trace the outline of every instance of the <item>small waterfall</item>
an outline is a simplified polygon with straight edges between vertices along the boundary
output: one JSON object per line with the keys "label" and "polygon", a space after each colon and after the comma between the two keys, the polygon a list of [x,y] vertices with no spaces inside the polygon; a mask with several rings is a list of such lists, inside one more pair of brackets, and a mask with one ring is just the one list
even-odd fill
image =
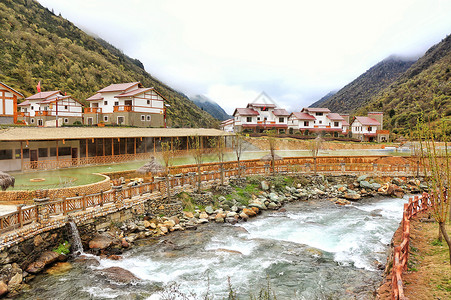
{"label": "small waterfall", "polygon": [[72,244],[73,254],[76,256],[83,254],[83,248],[79,232],[76,225],[73,221],[69,221],[68,224],[70,225],[70,229],[71,229],[73,243]]}

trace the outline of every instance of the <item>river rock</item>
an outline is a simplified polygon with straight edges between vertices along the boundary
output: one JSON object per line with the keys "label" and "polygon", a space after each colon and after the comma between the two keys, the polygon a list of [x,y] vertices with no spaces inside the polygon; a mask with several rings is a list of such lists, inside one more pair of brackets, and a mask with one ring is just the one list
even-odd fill
{"label": "river rock", "polygon": [[263,181],[262,180],[261,185],[262,190],[267,191],[265,190],[269,190],[270,186],[269,188],[269,185],[267,181]]}
{"label": "river rock", "polygon": [[238,215],[242,218],[242,219],[246,221],[249,217],[246,213],[242,212]]}
{"label": "river rock", "polygon": [[228,212],[226,215],[226,218],[230,217],[234,217],[238,214],[236,212],[230,211],[232,212]]}
{"label": "river rock", "polygon": [[9,280],[8,285],[8,290],[15,290],[19,287],[23,280],[22,272],[18,272]]}
{"label": "river rock", "polygon": [[248,206],[252,208],[253,207],[255,207],[262,210],[266,210],[267,208],[263,203],[259,202],[252,202],[254,203],[250,203]]}
{"label": "river rock", "polygon": [[194,218],[194,216],[192,212],[183,211],[184,216],[187,218]]}
{"label": "river rock", "polygon": [[203,212],[199,214],[199,219],[208,219],[208,214],[204,212]]}
{"label": "river rock", "polygon": [[214,213],[213,207],[211,206],[207,206],[205,209],[205,211],[206,213],[211,215],[212,214]]}
{"label": "river rock", "polygon": [[134,275],[134,274],[127,270],[123,269],[119,267],[112,267],[104,269],[103,269],[99,271],[99,272],[110,280],[113,281],[117,283],[126,284],[132,284],[141,281],[141,280]]}
{"label": "river rock", "polygon": [[253,210],[248,208],[244,208],[242,212],[243,213],[250,217],[254,217],[258,214]]}
{"label": "river rock", "polygon": [[382,187],[381,184],[375,182],[373,183],[372,184],[372,189],[377,190]]}
{"label": "river rock", "polygon": [[363,176],[359,176],[357,179],[358,182],[365,181],[368,177],[368,175],[361,175]]}
{"label": "river rock", "polygon": [[202,218],[198,219],[198,222],[197,220],[198,224],[210,223],[209,222],[208,217],[206,218]]}
{"label": "river rock", "polygon": [[272,202],[270,202],[268,206],[268,209],[274,210],[278,208],[278,205],[276,203]]}
{"label": "river rock", "polygon": [[8,287],[6,283],[4,281],[0,281],[0,296],[1,296],[5,295],[8,291]]}
{"label": "river rock", "polygon": [[146,229],[147,228],[151,227],[151,223],[149,221],[145,220],[143,221],[143,225]]}
{"label": "river rock", "polygon": [[162,227],[159,227],[161,233],[163,234],[167,234],[169,230],[168,229],[168,228],[164,226],[160,226]]}
{"label": "river rock", "polygon": [[27,272],[32,274],[36,274],[40,272],[48,265],[50,265],[57,261],[60,255],[60,254],[57,253],[53,251],[46,251],[41,254],[41,255],[37,260],[29,265],[26,270]]}
{"label": "river rock", "polygon": [[223,196],[219,196],[218,199],[218,201],[222,202],[226,201],[226,198]]}
{"label": "river rock", "polygon": [[[101,249],[99,250],[105,249],[111,245],[113,241],[111,237],[106,235],[99,235],[95,237],[89,242],[89,248],[92,249]],[[135,224],[136,228],[138,227]]]}
{"label": "river rock", "polygon": [[225,220],[226,222],[231,224],[234,225],[238,222],[237,219],[236,219],[233,217],[227,217]]}
{"label": "river rock", "polygon": [[345,199],[339,198],[337,199],[336,199],[334,203],[340,205],[349,205],[350,203],[351,202]]}
{"label": "river rock", "polygon": [[279,196],[275,193],[271,193],[270,192],[269,197],[272,202],[278,202],[279,200]]}
{"label": "river rock", "polygon": [[353,193],[347,192],[344,194],[344,198],[350,200],[357,200],[361,199],[361,196],[357,193]]}
{"label": "river rock", "polygon": [[360,186],[361,187],[365,188],[369,188],[371,189],[373,188],[372,184],[371,184],[367,181],[364,180],[359,182]]}

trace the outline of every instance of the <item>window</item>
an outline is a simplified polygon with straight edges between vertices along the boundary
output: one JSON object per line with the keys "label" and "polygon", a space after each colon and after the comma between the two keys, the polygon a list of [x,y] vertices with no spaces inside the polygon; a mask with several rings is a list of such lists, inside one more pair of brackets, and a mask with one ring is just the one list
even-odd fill
{"label": "window", "polygon": [[64,123],[69,123],[69,119],[68,118],[64,118]]}
{"label": "window", "polygon": [[150,105],[150,100],[147,100],[147,105]]}
{"label": "window", "polygon": [[319,124],[322,124],[322,120],[319,120]]}
{"label": "window", "polygon": [[38,119],[38,126],[43,126],[43,120],[42,119]]}
{"label": "window", "polygon": [[30,118],[30,123],[34,124],[35,123],[35,119],[33,117],[31,120]]}
{"label": "window", "polygon": [[247,117],[246,120],[248,123],[252,122],[252,117]]}
{"label": "window", "polygon": [[104,101],[104,105],[108,105],[108,101]]}
{"label": "window", "polygon": [[67,104],[65,107],[64,105],[64,109],[67,110],[68,108]]}
{"label": "window", "polygon": [[13,157],[13,153],[11,149],[8,149],[4,150],[0,150],[0,160],[5,160],[14,158]]}
{"label": "window", "polygon": [[[22,151],[23,151],[23,158],[29,158],[29,150],[28,148],[24,148]],[[21,150],[20,149],[16,149],[15,152],[15,157],[20,159],[20,156]]]}
{"label": "window", "polygon": [[323,112],[316,112],[316,116],[323,116]]}
{"label": "window", "polygon": [[34,108],[35,107],[31,106],[31,110],[34,110]]}
{"label": "window", "polygon": [[50,156],[54,156],[52,157],[56,156],[56,148],[54,147],[52,148],[50,148]]}
{"label": "window", "polygon": [[104,122],[108,122],[108,116],[104,116]]}
{"label": "window", "polygon": [[338,127],[339,126],[339,122],[334,122],[334,127]]}
{"label": "window", "polygon": [[41,157],[48,157],[48,148],[38,148],[38,156]]}
{"label": "window", "polygon": [[147,115],[146,118],[147,121],[151,121],[151,116],[149,115]]}
{"label": "window", "polygon": [[119,101],[115,101],[117,102],[114,102],[114,106],[119,106]]}
{"label": "window", "polygon": [[372,131],[372,127],[370,125],[368,128],[369,133],[370,132]]}
{"label": "window", "polygon": [[60,147],[62,148],[58,148],[58,155],[60,156],[64,156],[71,155],[71,147]]}
{"label": "window", "polygon": [[260,110],[263,111],[268,111],[268,108],[266,107],[264,107]]}
{"label": "window", "polygon": [[145,115],[141,115],[141,121],[145,121]]}
{"label": "window", "polygon": [[27,113],[25,112],[27,112],[27,108],[23,108],[23,112]]}
{"label": "window", "polygon": [[309,121],[304,121],[304,126],[307,127],[309,126]]}
{"label": "window", "polygon": [[117,119],[117,124],[122,125],[120,124],[124,123],[124,117],[122,116],[118,116]]}
{"label": "window", "polygon": [[262,119],[259,117],[257,117],[257,121],[260,121]]}
{"label": "window", "polygon": [[284,121],[284,117],[279,117],[279,123],[284,123],[285,119]]}
{"label": "window", "polygon": [[44,106],[44,111],[47,111],[48,109],[47,105],[45,108]]}

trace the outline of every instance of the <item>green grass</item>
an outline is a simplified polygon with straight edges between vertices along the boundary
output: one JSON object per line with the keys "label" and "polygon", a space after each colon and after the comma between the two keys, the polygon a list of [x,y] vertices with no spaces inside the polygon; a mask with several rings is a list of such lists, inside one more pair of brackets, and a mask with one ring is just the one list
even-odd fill
{"label": "green grass", "polygon": [[52,250],[57,253],[66,255],[70,253],[70,248],[71,246],[68,241],[65,241],[56,248]]}

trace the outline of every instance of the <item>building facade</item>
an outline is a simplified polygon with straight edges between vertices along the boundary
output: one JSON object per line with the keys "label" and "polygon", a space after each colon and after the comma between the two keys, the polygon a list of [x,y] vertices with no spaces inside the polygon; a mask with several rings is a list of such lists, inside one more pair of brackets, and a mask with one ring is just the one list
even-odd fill
{"label": "building facade", "polygon": [[105,124],[133,126],[140,127],[166,127],[165,116],[165,99],[153,88],[144,88],[140,82],[133,82],[129,83],[113,84],[100,90],[94,95],[87,99],[90,105],[84,112],[84,124],[89,125]]}
{"label": "building facade", "polygon": [[1,82],[0,83],[0,124],[15,124],[17,121],[17,111],[18,99],[22,99],[23,95],[7,85]]}
{"label": "building facade", "polygon": [[60,91],[50,91],[46,92],[40,92],[25,99],[25,101],[19,104],[20,111],[18,114],[18,121],[26,124],[27,125],[43,127],[48,126],[60,126],[64,124],[70,125],[79,123],[81,124],[83,120],[83,104],[69,95],[62,95]]}
{"label": "building facade", "polygon": [[352,137],[358,139],[362,141],[366,141],[389,142],[389,130],[383,130],[383,112],[369,112],[367,116],[356,116],[354,120],[351,125]]}
{"label": "building facade", "polygon": [[299,112],[294,112],[290,114],[288,122],[288,126],[293,132],[296,131],[302,132],[303,134],[324,132],[322,133],[330,133],[336,136],[344,133],[344,125],[346,124],[346,120],[342,116],[337,113],[331,113],[329,109],[325,108],[304,108]]}

